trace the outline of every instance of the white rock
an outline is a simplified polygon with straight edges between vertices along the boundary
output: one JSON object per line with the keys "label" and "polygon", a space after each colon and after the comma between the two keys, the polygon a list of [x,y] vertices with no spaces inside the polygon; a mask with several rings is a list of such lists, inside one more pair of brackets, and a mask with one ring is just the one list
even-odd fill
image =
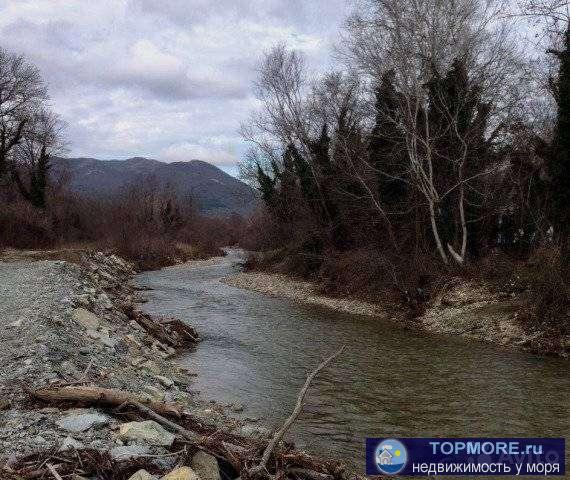
{"label": "white rock", "polygon": [[118,446],[111,449],[109,453],[113,459],[118,461],[127,460],[150,454],[150,447],[143,445],[129,445],[125,446]]}
{"label": "white rock", "polygon": [[141,422],[131,422],[120,425],[119,438],[152,445],[165,446],[171,446],[176,436],[167,431],[160,425],[156,421],[150,420]]}
{"label": "white rock", "polygon": [[146,470],[142,469],[141,469],[131,476],[128,480],[156,480],[157,478],[156,476],[149,474]]}
{"label": "white rock", "polygon": [[105,425],[109,423],[109,417],[99,413],[80,413],[78,414],[71,414],[64,417],[57,421],[56,424],[63,429],[72,432],[83,432],[93,427]]}
{"label": "white rock", "polygon": [[201,480],[220,480],[220,475],[218,463],[215,457],[202,451],[198,451],[192,458],[191,465],[194,470]]}
{"label": "white rock", "polygon": [[83,444],[77,440],[69,436],[67,436],[63,441],[59,449],[60,452],[76,449],[77,450],[84,448],[84,444]]}
{"label": "white rock", "polygon": [[72,312],[73,320],[82,326],[87,330],[97,330],[100,324],[99,320],[97,316],[91,312],[83,308],[77,308]]}
{"label": "white rock", "polygon": [[187,467],[181,467],[169,473],[161,478],[161,480],[201,480],[198,476],[191,468]]}

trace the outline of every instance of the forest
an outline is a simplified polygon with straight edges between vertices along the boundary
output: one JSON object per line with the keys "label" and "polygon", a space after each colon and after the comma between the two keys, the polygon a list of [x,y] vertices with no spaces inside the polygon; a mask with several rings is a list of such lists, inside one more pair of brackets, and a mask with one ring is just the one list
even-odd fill
{"label": "forest", "polygon": [[[248,268],[270,269],[316,280],[325,293],[363,296],[374,300],[395,299],[417,312],[432,293],[454,278],[474,278],[507,292],[525,292],[529,302],[524,314],[531,325],[543,324],[568,329],[570,241],[570,30],[566,2],[527,2],[518,5],[492,0],[398,2],[394,0],[367,0],[358,3],[343,30],[334,56],[339,69],[320,76],[311,75],[302,54],[281,45],[269,50],[260,63],[255,88],[261,107],[242,127],[242,134],[253,146],[241,165],[241,174],[258,187],[265,205],[249,225],[243,244],[249,249],[266,253],[251,257]],[[521,41],[521,31],[537,32],[530,41]]]}

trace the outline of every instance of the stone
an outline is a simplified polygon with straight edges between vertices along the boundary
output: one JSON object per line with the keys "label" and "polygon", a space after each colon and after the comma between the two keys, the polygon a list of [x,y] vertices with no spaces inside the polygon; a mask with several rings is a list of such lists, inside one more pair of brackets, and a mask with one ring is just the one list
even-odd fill
{"label": "stone", "polygon": [[88,329],[86,333],[92,338],[98,340],[106,346],[112,348],[113,348],[119,343],[119,339],[115,338],[111,338],[108,330],[103,328],[100,332],[92,329]]}
{"label": "stone", "polygon": [[271,432],[266,428],[262,426],[258,425],[251,425],[247,424],[242,426],[238,429],[237,433],[242,436],[252,438],[267,438],[271,436]]}
{"label": "stone", "polygon": [[87,330],[98,330],[100,323],[98,317],[94,314],[84,308],[77,308],[72,312],[73,320],[79,324]]}
{"label": "stone", "polygon": [[7,325],[8,327],[15,328],[22,326],[24,319],[25,318],[21,318]]}
{"label": "stone", "polygon": [[219,468],[218,463],[215,457],[202,451],[198,451],[192,458],[191,465],[194,470],[201,480],[221,480]]}
{"label": "stone", "polygon": [[68,451],[69,450],[78,450],[84,448],[84,444],[83,444],[79,441],[69,436],[67,436],[63,441],[59,449],[60,452]]}
{"label": "stone", "polygon": [[99,413],[79,413],[77,414],[71,414],[64,417],[57,421],[56,424],[63,429],[72,432],[83,432],[91,428],[109,424],[109,417]]}
{"label": "stone", "polygon": [[151,360],[148,360],[142,364],[142,367],[151,373],[155,374],[159,374],[160,372],[160,368],[156,363]]}
{"label": "stone", "polygon": [[90,305],[90,299],[89,295],[85,294],[80,294],[75,297],[74,297],[73,301],[76,306],[84,308],[85,307],[89,307]]}
{"label": "stone", "polygon": [[181,467],[169,473],[161,478],[160,480],[201,480],[198,476],[191,468],[187,467]]}
{"label": "stone", "polygon": [[162,376],[158,375],[160,376],[156,376],[156,377],[161,384],[167,388],[172,388],[170,387],[174,386],[174,381],[168,377]]}
{"label": "stone", "polygon": [[147,385],[143,387],[144,394],[148,395],[148,396],[151,400],[160,401],[164,401],[165,396],[165,392],[164,392],[158,388],[157,388],[153,386]]}
{"label": "stone", "polygon": [[103,308],[109,310],[113,308],[113,305],[106,293],[101,293],[97,299],[97,303]]}
{"label": "stone", "polygon": [[111,449],[109,453],[114,460],[118,461],[129,460],[133,459],[150,454],[150,448],[145,445],[128,445],[126,446],[117,446]]}
{"label": "stone", "polygon": [[156,421],[150,420],[141,422],[131,422],[120,425],[119,438],[136,442],[160,446],[171,446],[176,436],[167,431],[160,425]]}
{"label": "stone", "polygon": [[141,469],[131,476],[128,480],[156,480],[157,478],[156,476],[152,475],[145,470]]}

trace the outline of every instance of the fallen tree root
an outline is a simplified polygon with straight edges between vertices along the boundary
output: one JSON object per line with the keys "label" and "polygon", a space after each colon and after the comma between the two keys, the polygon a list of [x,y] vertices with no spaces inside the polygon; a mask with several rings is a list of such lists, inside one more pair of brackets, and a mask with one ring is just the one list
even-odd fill
{"label": "fallen tree root", "polygon": [[118,407],[124,404],[133,404],[137,403],[146,406],[149,410],[157,413],[163,416],[174,416],[180,418],[182,413],[182,408],[178,405],[173,403],[151,402],[133,393],[120,390],[103,388],[91,386],[65,386],[63,387],[48,387],[35,390],[28,392],[34,397],[43,401],[52,403],[59,402],[75,402],[112,407]]}
{"label": "fallen tree root", "polygon": [[135,305],[131,302],[121,304],[122,311],[132,320],[138,323],[150,336],[171,347],[176,349],[186,347],[196,343],[200,340],[197,332],[194,328],[178,319],[169,317],[165,318],[156,318],[135,308]]}
{"label": "fallen tree root", "polygon": [[178,348],[187,347],[199,341],[198,335],[194,328],[177,319],[166,319],[162,321],[154,319],[149,315],[139,311],[131,310],[128,315],[146,330],[151,336],[173,348]]}

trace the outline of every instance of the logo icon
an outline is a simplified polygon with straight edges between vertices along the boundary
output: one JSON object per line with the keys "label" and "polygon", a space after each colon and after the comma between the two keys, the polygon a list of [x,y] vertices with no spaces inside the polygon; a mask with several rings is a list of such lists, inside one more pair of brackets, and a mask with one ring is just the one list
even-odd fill
{"label": "logo icon", "polygon": [[379,444],[375,452],[375,462],[378,469],[381,473],[392,475],[396,474],[402,471],[406,465],[407,461],[407,451],[404,445],[400,441],[393,439],[386,439]]}

